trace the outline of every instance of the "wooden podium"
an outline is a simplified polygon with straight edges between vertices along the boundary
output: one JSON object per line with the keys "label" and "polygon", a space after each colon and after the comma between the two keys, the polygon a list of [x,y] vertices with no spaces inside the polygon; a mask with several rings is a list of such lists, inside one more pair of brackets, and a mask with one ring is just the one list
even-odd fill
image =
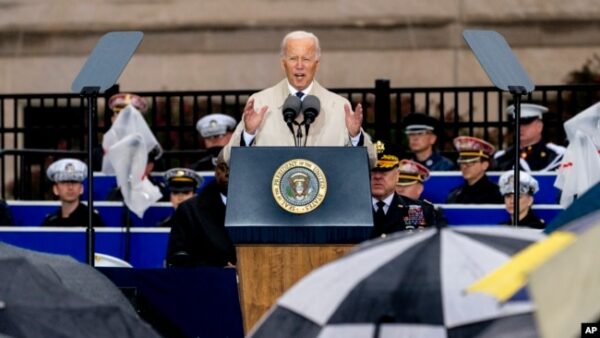
{"label": "wooden podium", "polygon": [[238,261],[237,268],[239,281],[240,303],[242,308],[244,327],[246,334],[268,310],[283,293],[304,276],[313,270],[344,255],[352,249],[353,245],[349,244],[330,245],[272,244],[239,244],[237,248]]}
{"label": "wooden podium", "polygon": [[355,244],[367,239],[373,223],[370,191],[368,155],[365,147],[234,147],[232,151],[226,222],[226,226],[236,244],[238,259],[237,269],[245,330],[246,334],[288,288],[309,272],[348,253]]}

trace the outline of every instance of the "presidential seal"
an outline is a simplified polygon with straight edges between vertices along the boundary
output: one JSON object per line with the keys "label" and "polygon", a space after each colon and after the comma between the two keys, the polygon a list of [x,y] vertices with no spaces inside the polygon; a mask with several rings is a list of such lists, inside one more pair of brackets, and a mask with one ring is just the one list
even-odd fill
{"label": "presidential seal", "polygon": [[298,214],[302,214],[310,212],[318,207],[323,201],[325,197],[327,189],[327,183],[326,178],[322,170],[313,162],[303,159],[293,159],[282,164],[276,171],[272,180],[272,192],[275,200],[280,207],[291,213]]}

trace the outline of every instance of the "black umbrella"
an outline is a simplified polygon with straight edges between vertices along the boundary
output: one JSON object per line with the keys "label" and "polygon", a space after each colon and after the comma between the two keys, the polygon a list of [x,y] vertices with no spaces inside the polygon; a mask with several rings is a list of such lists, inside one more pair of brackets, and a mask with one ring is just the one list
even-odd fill
{"label": "black umbrella", "polygon": [[123,311],[136,315],[134,308],[123,294],[106,276],[87,264],[83,264],[69,256],[44,253],[17,247],[0,241],[0,259],[25,257],[35,266],[40,266],[53,276],[59,280],[62,285],[88,299],[98,303],[118,306]]}
{"label": "black umbrella", "polygon": [[500,337],[533,337],[537,335],[531,313],[532,307],[529,301],[500,304],[491,296],[479,294],[468,294],[464,291],[468,285],[508,260],[510,256],[543,236],[539,230],[502,227],[455,227],[440,229],[430,229],[412,234],[399,233],[382,240],[369,242],[350,254],[315,271],[301,280],[283,295],[250,333],[252,337],[286,336],[291,337]]}
{"label": "black umbrella", "polygon": [[39,263],[33,264],[29,258],[22,257],[0,258],[0,274],[2,281],[0,285],[0,334],[17,337],[159,337],[148,324],[144,322],[133,312],[126,310],[121,306],[105,301],[95,301],[67,287],[63,284],[59,275],[48,265]]}

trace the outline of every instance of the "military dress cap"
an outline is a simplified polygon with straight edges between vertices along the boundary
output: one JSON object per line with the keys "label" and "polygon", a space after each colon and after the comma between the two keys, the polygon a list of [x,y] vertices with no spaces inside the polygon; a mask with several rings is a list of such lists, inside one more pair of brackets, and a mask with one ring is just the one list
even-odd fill
{"label": "military dress cap", "polygon": [[213,113],[215,114],[210,114],[203,117],[197,121],[196,128],[202,137],[205,138],[213,137],[223,135],[228,131],[234,130],[236,126],[236,121],[233,117],[223,114],[217,113]]}
{"label": "military dress cap", "polygon": [[[544,113],[548,112],[548,108],[540,105],[524,103],[519,106],[521,107],[520,112],[520,122],[526,124],[530,123],[537,119],[541,119]],[[511,104],[506,110],[507,114],[513,119],[515,114],[515,106]]]}
{"label": "military dress cap", "polygon": [[108,104],[109,108],[114,112],[117,113],[119,112],[130,104],[132,104],[136,109],[142,113],[146,112],[148,108],[148,105],[145,99],[135,94],[127,93],[119,93],[110,97]]}
{"label": "military dress cap", "polygon": [[87,176],[87,165],[83,162],[77,159],[69,158],[65,158],[54,162],[48,167],[47,172],[47,176],[51,181],[56,182],[82,182]]}
{"label": "military dress cap", "polygon": [[405,127],[405,132],[407,135],[420,133],[427,132],[437,133],[439,121],[433,117],[422,113],[411,113],[404,118],[403,123]]}
{"label": "military dress cap", "polygon": [[399,176],[397,184],[399,186],[406,186],[411,185],[417,183],[422,183],[428,179],[430,175],[429,170],[424,166],[419,163],[412,160],[406,159],[402,159],[399,164]]}
{"label": "military dress cap", "polygon": [[394,150],[394,148],[391,144],[387,144],[382,141],[377,141],[374,145],[377,155],[378,160],[375,166],[370,170],[375,171],[388,171],[398,167],[399,163],[399,159]]}
{"label": "military dress cap", "polygon": [[[537,180],[532,176],[528,173],[524,171],[520,171],[519,174],[519,192],[522,194],[527,194],[532,195],[539,191],[539,185]],[[499,179],[498,183],[500,192],[503,196],[509,194],[514,194],[514,171],[510,170],[502,174]]]}
{"label": "military dress cap", "polygon": [[459,153],[459,156],[457,160],[458,163],[467,163],[472,162],[483,159],[488,161],[492,156],[495,151],[495,147],[491,144],[481,139],[475,137],[465,136],[458,136],[453,141],[454,146]]}
{"label": "military dress cap", "polygon": [[184,168],[172,168],[165,172],[164,177],[170,191],[175,192],[183,192],[194,191],[199,187],[202,182],[202,178],[194,171],[190,169]]}

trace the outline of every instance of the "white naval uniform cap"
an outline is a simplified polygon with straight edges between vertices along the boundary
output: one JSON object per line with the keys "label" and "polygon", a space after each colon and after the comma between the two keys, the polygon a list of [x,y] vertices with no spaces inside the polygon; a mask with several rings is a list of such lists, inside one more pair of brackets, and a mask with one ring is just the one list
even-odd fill
{"label": "white naval uniform cap", "polygon": [[63,182],[67,181],[82,182],[87,176],[87,165],[83,162],[77,159],[69,158],[65,158],[54,162],[48,167],[47,171],[47,175],[50,180],[54,182]]}
{"label": "white naval uniform cap", "polygon": [[[536,193],[539,189],[539,185],[537,180],[532,176],[528,173],[524,171],[520,171],[519,174],[519,193],[532,195]],[[510,170],[502,174],[498,182],[500,192],[503,196],[505,195],[514,193],[514,171]]]}
{"label": "white naval uniform cap", "polygon": [[[519,106],[521,107],[520,114],[520,120],[526,119],[528,120],[541,119],[544,113],[548,112],[548,108],[540,105],[524,103]],[[511,116],[514,120],[515,109],[515,105],[510,105],[506,110],[507,114]]]}
{"label": "white naval uniform cap", "polygon": [[228,131],[232,131],[235,127],[237,123],[233,117],[223,114],[217,113],[213,113],[205,116],[198,120],[196,124],[196,128],[200,134],[204,138],[213,137],[223,135]]}

